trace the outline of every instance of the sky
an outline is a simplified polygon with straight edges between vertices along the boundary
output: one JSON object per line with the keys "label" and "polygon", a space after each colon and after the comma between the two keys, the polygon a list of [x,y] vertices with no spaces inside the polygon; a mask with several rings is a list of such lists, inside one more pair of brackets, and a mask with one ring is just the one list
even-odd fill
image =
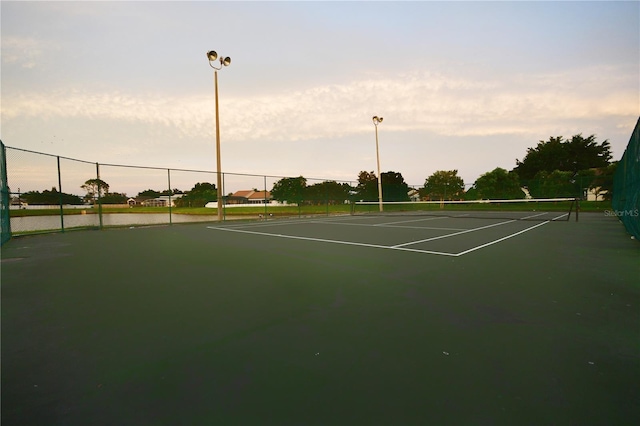
{"label": "sky", "polygon": [[[552,136],[595,135],[598,142],[609,140],[614,159],[621,158],[640,113],[640,2],[596,1],[564,2],[477,1],[339,2],[223,2],[213,1],[169,2],[129,1],[36,2],[3,0],[0,4],[1,34],[1,140],[8,146],[93,162],[191,170],[216,170],[214,74],[205,54],[211,49],[231,58],[231,65],[218,71],[221,160],[223,172],[357,181],[359,171],[377,171],[374,114],[385,119],[378,127],[381,171],[400,171],[408,184],[419,186],[436,170],[456,170],[468,185],[497,166],[511,171],[531,147]],[[130,176],[110,183],[112,191],[134,194],[155,184]],[[38,190],[39,165],[18,178],[23,187]],[[261,185],[259,179],[230,185],[227,192]],[[171,184],[188,191],[189,181]]]}

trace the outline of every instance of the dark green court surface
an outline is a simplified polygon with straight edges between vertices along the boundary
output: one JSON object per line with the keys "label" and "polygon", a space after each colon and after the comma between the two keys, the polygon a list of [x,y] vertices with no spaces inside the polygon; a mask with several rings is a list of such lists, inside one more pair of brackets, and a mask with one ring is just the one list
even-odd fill
{"label": "dark green court surface", "polygon": [[73,232],[17,238],[2,246],[2,425],[613,425],[640,423],[640,246],[615,219],[601,214],[582,214],[579,222],[535,222],[470,219],[416,220],[410,217],[370,219],[351,217],[314,220],[182,225]]}

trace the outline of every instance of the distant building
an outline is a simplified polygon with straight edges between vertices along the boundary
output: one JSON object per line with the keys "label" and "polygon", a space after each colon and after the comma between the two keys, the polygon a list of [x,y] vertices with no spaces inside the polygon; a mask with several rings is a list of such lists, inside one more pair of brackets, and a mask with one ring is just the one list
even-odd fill
{"label": "distant building", "polygon": [[410,200],[411,201],[413,202],[420,201],[420,197],[421,198],[418,190],[412,189],[409,191],[408,192],[408,196]]}
{"label": "distant building", "polygon": [[154,198],[139,197],[135,198],[129,198],[127,202],[131,207],[138,205],[138,206],[151,207],[175,207],[175,200],[182,197],[185,194],[176,194],[171,196],[162,196]]}
{"label": "distant building", "polygon": [[267,204],[272,201],[272,197],[269,191],[242,190],[236,192],[229,196],[225,197],[226,204]]}

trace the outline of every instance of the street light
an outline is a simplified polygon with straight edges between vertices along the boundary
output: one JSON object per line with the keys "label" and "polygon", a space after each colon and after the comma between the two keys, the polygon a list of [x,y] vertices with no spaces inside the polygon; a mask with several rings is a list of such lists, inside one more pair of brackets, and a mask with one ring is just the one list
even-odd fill
{"label": "street light", "polygon": [[373,122],[375,127],[376,141],[377,169],[378,167],[378,189],[379,207],[379,211],[382,212],[383,210],[383,203],[382,188],[380,168],[379,148],[378,143],[378,125],[383,121],[383,117],[373,116]]}
{"label": "street light", "polygon": [[229,66],[231,62],[230,57],[220,57],[219,60],[220,64],[217,68],[213,63],[219,57],[215,51],[210,51],[206,53],[210,65],[214,70],[215,101],[216,119],[216,145],[217,167],[217,208],[218,220],[222,221],[223,217],[222,200],[222,184],[221,165],[220,142],[219,117],[218,94],[218,86],[217,71],[221,69],[224,66]]}

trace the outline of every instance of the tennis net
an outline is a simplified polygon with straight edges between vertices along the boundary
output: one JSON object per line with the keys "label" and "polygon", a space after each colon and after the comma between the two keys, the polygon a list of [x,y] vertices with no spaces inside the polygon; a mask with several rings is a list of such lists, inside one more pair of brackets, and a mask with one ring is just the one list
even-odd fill
{"label": "tennis net", "polygon": [[550,198],[547,199],[470,200],[460,201],[424,201],[402,202],[383,202],[381,212],[379,202],[357,202],[352,205],[352,213],[356,215],[400,215],[437,216],[457,218],[505,219],[539,221],[569,221],[573,214],[577,222],[579,206],[578,200],[571,198]]}

